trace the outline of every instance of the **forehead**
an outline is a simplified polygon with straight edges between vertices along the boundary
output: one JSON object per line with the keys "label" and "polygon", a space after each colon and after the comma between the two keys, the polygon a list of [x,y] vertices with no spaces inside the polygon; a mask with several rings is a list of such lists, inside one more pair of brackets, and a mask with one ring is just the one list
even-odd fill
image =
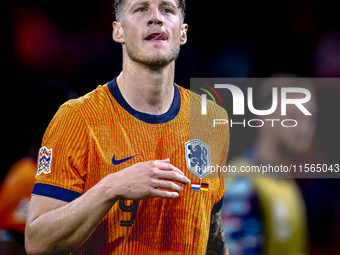
{"label": "forehead", "polygon": [[141,4],[156,5],[169,4],[177,6],[177,0],[127,0],[126,3],[126,7],[135,5],[136,4]]}

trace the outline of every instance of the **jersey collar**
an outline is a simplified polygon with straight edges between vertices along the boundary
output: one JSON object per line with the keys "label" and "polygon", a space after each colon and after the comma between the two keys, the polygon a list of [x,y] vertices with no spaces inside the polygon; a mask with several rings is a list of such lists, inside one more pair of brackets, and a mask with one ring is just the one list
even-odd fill
{"label": "jersey collar", "polygon": [[181,100],[179,90],[175,84],[174,87],[174,96],[172,104],[169,110],[165,113],[161,115],[153,115],[141,112],[138,111],[132,108],[126,101],[122,95],[120,91],[116,81],[117,77],[112,80],[112,81],[108,83],[108,87],[112,95],[119,104],[127,111],[132,115],[138,119],[144,122],[152,124],[162,124],[168,122],[172,120],[176,117],[179,112],[181,104]]}

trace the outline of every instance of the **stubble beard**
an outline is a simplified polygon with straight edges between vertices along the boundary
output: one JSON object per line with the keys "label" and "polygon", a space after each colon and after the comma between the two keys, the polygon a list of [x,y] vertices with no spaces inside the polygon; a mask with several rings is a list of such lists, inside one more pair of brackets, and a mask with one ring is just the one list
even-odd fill
{"label": "stubble beard", "polygon": [[132,44],[130,45],[127,41],[126,44],[126,50],[128,55],[130,59],[136,62],[144,65],[147,66],[152,69],[157,69],[162,68],[170,64],[170,63],[178,58],[180,50],[180,46],[176,46],[172,47],[168,53],[163,55],[155,53],[156,54],[145,55],[141,54],[136,45]]}

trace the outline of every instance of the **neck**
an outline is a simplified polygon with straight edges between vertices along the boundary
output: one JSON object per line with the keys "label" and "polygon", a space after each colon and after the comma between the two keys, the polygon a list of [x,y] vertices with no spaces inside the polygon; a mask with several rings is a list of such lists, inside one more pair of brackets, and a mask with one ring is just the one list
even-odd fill
{"label": "neck", "polygon": [[170,109],[174,95],[174,89],[173,85],[174,81],[174,61],[164,67],[157,69],[153,69],[139,63],[133,61],[127,57],[123,57],[123,70],[117,78],[117,84],[124,98],[131,107],[136,110],[145,113],[156,115],[160,115],[165,113]]}

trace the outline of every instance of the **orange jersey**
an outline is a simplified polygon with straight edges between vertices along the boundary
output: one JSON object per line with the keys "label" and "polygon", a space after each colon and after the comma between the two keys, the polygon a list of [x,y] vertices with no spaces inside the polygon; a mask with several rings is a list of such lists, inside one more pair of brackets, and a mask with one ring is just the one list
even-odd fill
{"label": "orange jersey", "polygon": [[[209,160],[212,165],[225,165],[229,146],[229,130],[227,124],[213,129],[213,119],[227,119],[227,114],[223,109],[210,102],[208,104],[208,115],[200,116],[201,102],[200,97],[174,84],[175,93],[172,105],[168,112],[162,115],[151,115],[139,112],[131,108],[120,93],[115,79],[81,98],[69,101],[62,105],[51,122],[45,134],[39,156],[35,187],[32,193],[69,201],[78,198],[110,173],[115,173],[139,162],[169,158],[172,164],[183,171],[194,183],[199,183],[194,188],[186,185],[178,198],[172,199],[153,198],[136,201],[121,200],[114,205],[89,238],[74,254],[139,254],[191,254],[205,254],[209,235],[210,217],[214,205],[220,202],[224,194],[224,178],[198,178],[189,171],[190,164],[195,165],[190,160],[196,155],[196,160],[203,163]],[[202,156],[197,156],[202,149]],[[193,116],[193,112],[197,112],[197,116]],[[191,145],[188,141],[194,141]]]}
{"label": "orange jersey", "polygon": [[1,185],[0,190],[0,229],[4,229],[20,233],[24,233],[27,216],[27,210],[35,180],[34,178],[34,174],[37,168],[37,161],[30,157],[24,157],[15,163],[10,169]]}

